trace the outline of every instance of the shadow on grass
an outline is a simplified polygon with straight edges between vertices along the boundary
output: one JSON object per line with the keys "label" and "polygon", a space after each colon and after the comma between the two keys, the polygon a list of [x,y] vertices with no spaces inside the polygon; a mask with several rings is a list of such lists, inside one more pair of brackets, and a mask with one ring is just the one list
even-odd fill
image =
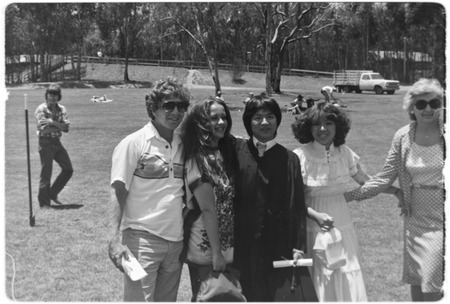
{"label": "shadow on grass", "polygon": [[61,205],[52,205],[51,208],[53,209],[60,210],[77,209],[78,209],[84,206],[85,205],[79,204],[65,204]]}

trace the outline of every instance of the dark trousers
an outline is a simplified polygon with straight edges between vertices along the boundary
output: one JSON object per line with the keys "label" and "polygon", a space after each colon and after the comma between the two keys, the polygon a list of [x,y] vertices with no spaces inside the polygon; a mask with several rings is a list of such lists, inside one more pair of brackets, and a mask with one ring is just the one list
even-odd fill
{"label": "dark trousers", "polygon": [[197,295],[199,291],[201,281],[200,280],[199,267],[198,265],[190,264],[189,262],[188,266],[191,284],[191,288],[192,294],[191,302],[197,302]]}
{"label": "dark trousers", "polygon": [[[70,179],[73,173],[73,170],[70,158],[66,150],[62,145],[58,138],[49,138],[41,137],[39,140],[39,151],[41,163],[41,169],[39,189],[38,198],[40,206],[50,205],[50,199],[56,200],[58,195],[62,190]],[[61,168],[61,171],[55,180],[53,184],[51,184],[51,179],[53,167],[53,159],[57,162]]]}
{"label": "dark trousers", "polygon": [[236,267],[240,272],[240,281],[243,292],[248,302],[274,302],[275,294],[275,287],[270,284],[270,279],[272,271],[271,263],[271,259],[267,257],[268,245],[266,245],[265,238],[261,237],[253,238],[245,238],[245,245],[242,244],[244,243],[236,244],[234,260]]}

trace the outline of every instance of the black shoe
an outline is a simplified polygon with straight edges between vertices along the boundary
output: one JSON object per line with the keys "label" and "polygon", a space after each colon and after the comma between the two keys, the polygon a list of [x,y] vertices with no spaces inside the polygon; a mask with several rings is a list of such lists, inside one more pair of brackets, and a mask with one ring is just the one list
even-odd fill
{"label": "black shoe", "polygon": [[40,208],[43,209],[51,209],[51,205],[49,204],[43,204],[45,205],[40,205]]}
{"label": "black shoe", "polygon": [[56,199],[51,199],[54,203],[58,205],[62,205],[62,201],[61,203],[58,199],[54,198]]}

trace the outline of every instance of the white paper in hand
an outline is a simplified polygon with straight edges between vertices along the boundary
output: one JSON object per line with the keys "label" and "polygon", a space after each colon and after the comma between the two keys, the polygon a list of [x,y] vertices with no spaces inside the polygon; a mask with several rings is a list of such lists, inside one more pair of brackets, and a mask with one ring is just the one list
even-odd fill
{"label": "white paper in hand", "polygon": [[[293,267],[294,265],[294,260],[281,260],[279,261],[273,261],[273,267],[276,268]],[[313,264],[313,260],[311,259],[299,259],[297,262],[296,266],[312,266]]]}
{"label": "white paper in hand", "polygon": [[346,258],[344,250],[342,243],[342,237],[341,233],[336,227],[331,230],[326,232],[322,231],[318,232],[313,249],[314,254],[322,261],[325,267],[330,270],[334,270],[343,267],[346,263]]}
{"label": "white paper in hand", "polygon": [[136,281],[141,279],[148,275],[141,265],[128,248],[127,247],[127,251],[129,259],[127,260],[124,255],[123,257],[122,255],[122,266],[125,272],[130,278],[131,280]]}

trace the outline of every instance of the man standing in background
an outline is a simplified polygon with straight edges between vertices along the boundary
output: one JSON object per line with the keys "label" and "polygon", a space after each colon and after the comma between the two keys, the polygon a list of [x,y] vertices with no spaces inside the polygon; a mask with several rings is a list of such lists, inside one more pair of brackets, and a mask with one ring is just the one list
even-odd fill
{"label": "man standing in background", "polygon": [[[68,132],[70,123],[68,119],[66,108],[58,103],[62,97],[60,85],[52,84],[46,89],[45,96],[46,102],[39,105],[34,113],[37,120],[37,125],[39,140],[39,151],[41,163],[41,170],[38,197],[39,204],[41,208],[50,208],[51,200],[57,204],[62,204],[58,199],[58,194],[61,192],[72,176],[73,170],[70,158],[60,139],[63,132]],[[51,179],[53,167],[53,159],[57,162],[61,168],[61,172],[51,186]]]}

